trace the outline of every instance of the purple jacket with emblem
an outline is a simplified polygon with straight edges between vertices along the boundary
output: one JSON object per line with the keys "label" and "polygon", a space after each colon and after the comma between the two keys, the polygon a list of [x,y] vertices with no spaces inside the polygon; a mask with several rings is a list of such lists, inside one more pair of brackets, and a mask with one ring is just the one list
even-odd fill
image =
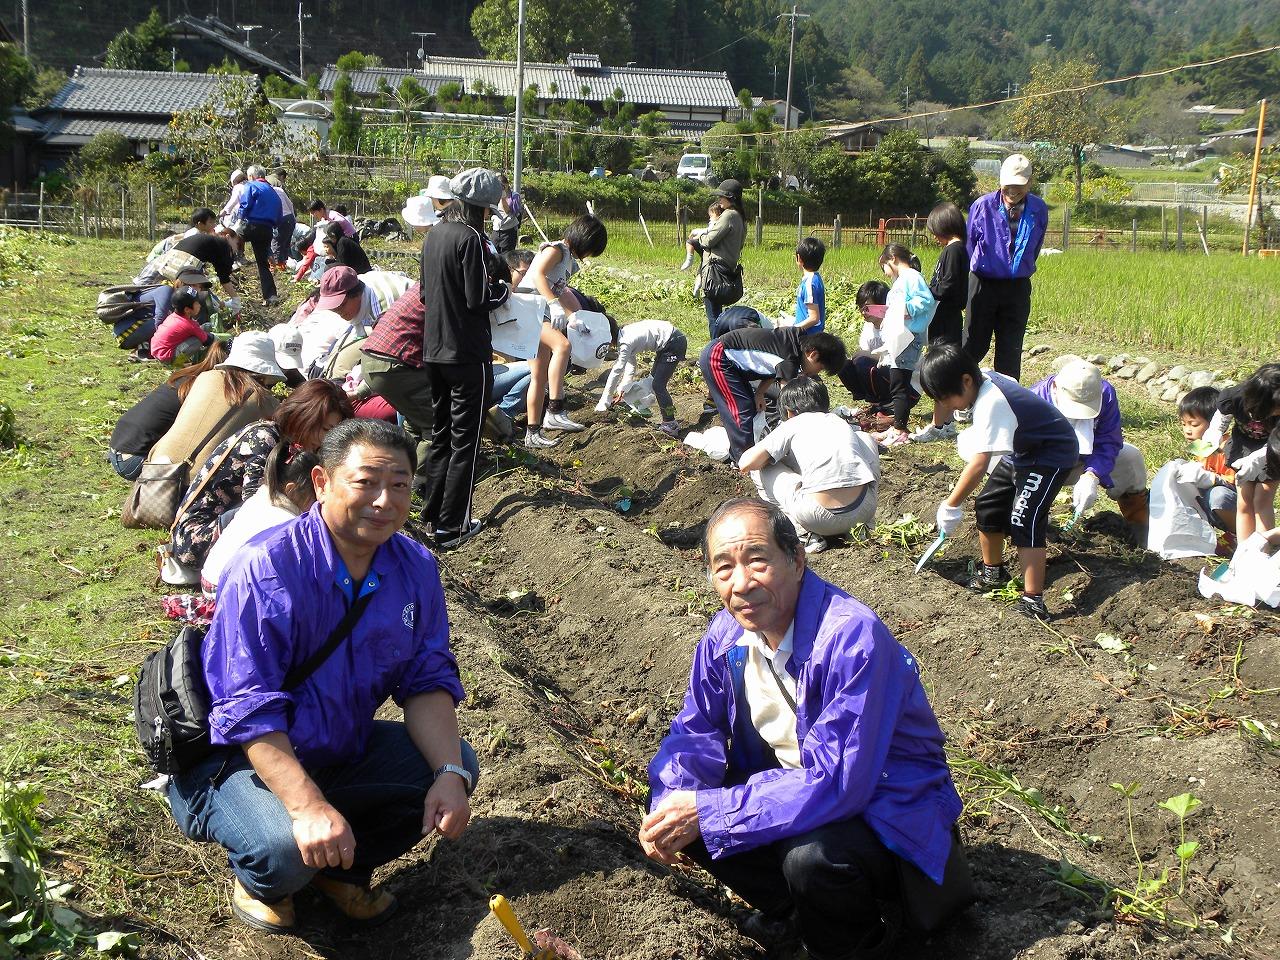
{"label": "purple jacket with emblem", "polygon": [[967,243],[971,272],[981,278],[1000,280],[1030,277],[1036,271],[1036,261],[1042,247],[1048,225],[1048,211],[1045,202],[1034,194],[1028,192],[1017,238],[1011,236],[1010,225],[999,190],[978,198],[972,205],[969,212]]}
{"label": "purple jacket with emblem", "polygon": [[744,630],[726,610],[718,613],[696,649],[686,701],[649,768],[654,806],[674,790],[696,790],[700,831],[711,857],[718,859],[812,831],[820,826],[861,815],[887,848],[912,862],[939,884],[950,851],[951,829],[963,809],[943,752],[944,737],[926,697],[914,659],[870,609],[809,570],[802,583],[795,615],[792,655],[785,668],[797,679],[797,735],[801,750],[801,769],[780,769],[771,750],[752,726],[742,678],[747,649],[737,644]]}
{"label": "purple jacket with emblem", "polygon": [[[1111,488],[1113,484],[1111,475],[1123,443],[1120,408],[1114,388],[1109,382],[1102,380],[1102,404],[1098,415],[1094,421],[1094,436],[1092,453],[1081,456],[1080,461],[1084,468],[1093,472],[1104,488]],[[1051,376],[1031,386],[1030,390],[1045,401],[1052,403],[1052,387],[1055,377]]]}
{"label": "purple jacket with emblem", "polygon": [[[447,691],[457,703],[464,697],[454,656],[449,648],[445,601],[435,561],[426,548],[400,533],[377,549],[363,584],[343,584],[345,570],[317,505],[303,516],[255,537],[228,568],[202,654],[211,703],[210,725],[213,744],[243,744],[272,732],[285,732],[304,767],[315,768],[352,761],[364,751],[378,707],[390,696],[401,706],[411,696],[434,690]],[[372,585],[373,598],[349,637],[297,690],[281,692],[285,675],[322,647],[347,610],[346,588],[358,596]]]}

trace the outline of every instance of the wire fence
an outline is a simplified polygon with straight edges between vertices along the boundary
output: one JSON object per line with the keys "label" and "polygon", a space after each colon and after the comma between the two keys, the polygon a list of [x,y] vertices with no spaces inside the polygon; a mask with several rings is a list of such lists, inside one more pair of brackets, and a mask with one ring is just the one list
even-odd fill
{"label": "wire fence", "polygon": [[[192,210],[200,206],[220,210],[227,198],[219,191],[204,187],[195,194],[162,193],[153,184],[142,187],[112,183],[90,183],[77,188],[69,198],[53,200],[42,190],[28,193],[0,191],[0,226],[39,229],[90,237],[156,240],[187,227]],[[1152,227],[1150,213],[1125,225],[1075,225],[1070,207],[1054,211],[1044,245],[1062,250],[1081,249],[1134,252],[1152,250],[1199,252],[1240,249],[1243,223],[1224,229],[1224,217],[1212,215],[1209,204],[1162,207],[1157,227]],[[872,211],[850,213],[816,205],[785,206],[758,196],[747,204],[747,245],[777,249],[792,247],[805,236],[816,236],[833,249],[848,246],[880,247],[893,241],[914,248],[931,243],[923,215],[883,217]],[[706,226],[705,212],[680,200],[671,204],[651,201],[591,203],[591,209],[608,224],[611,237],[654,247],[680,247],[692,231]],[[327,191],[322,198],[330,207],[342,207],[354,219],[382,220],[399,215],[399,202],[381,192],[352,186]],[[531,204],[521,233],[530,241],[558,237],[570,221],[585,210]],[[1272,219],[1261,241],[1264,248],[1280,248],[1280,229]],[[294,193],[293,198],[299,222],[306,222],[311,193]]]}

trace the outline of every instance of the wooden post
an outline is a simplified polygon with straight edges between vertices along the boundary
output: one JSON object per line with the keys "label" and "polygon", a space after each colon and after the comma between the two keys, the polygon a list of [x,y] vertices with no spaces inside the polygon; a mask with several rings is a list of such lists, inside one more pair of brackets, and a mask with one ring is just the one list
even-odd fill
{"label": "wooden post", "polygon": [[797,243],[798,245],[803,238],[803,205],[797,207]]}
{"label": "wooden post", "polygon": [[1167,208],[1162,204],[1161,211],[1162,241],[1162,252],[1167,252],[1168,248],[1168,237]]}
{"label": "wooden post", "polygon": [[1180,203],[1176,209],[1175,219],[1176,229],[1176,250],[1179,254],[1185,252],[1183,229],[1183,222],[1184,208]]}
{"label": "wooden post", "polygon": [[1070,237],[1070,231],[1071,207],[1064,207],[1063,212],[1062,241],[1062,248],[1064,252],[1069,249]]}
{"label": "wooden post", "polygon": [[1135,217],[1132,221],[1131,246],[1131,253],[1137,253],[1138,231],[1138,221]]}
{"label": "wooden post", "polygon": [[126,191],[122,185],[120,192],[120,208],[121,212],[120,229],[121,241],[126,240]]}
{"label": "wooden post", "polygon": [[911,224],[911,236],[910,245],[913,251],[917,244],[917,227],[918,215],[913,214]]}
{"label": "wooden post", "polygon": [[841,235],[842,227],[840,214],[838,213],[834,216],[833,227],[833,248],[840,249],[842,239]]}
{"label": "wooden post", "polygon": [[148,235],[150,240],[154,242],[156,238],[157,220],[156,199],[154,185],[149,183],[147,189],[147,197]]}
{"label": "wooden post", "polygon": [[38,220],[39,229],[43,231],[45,224],[45,184],[43,180],[39,183],[39,197]]}
{"label": "wooden post", "polygon": [[1254,205],[1257,192],[1257,186],[1261,152],[1264,133],[1267,108],[1267,100],[1260,100],[1260,110],[1253,162],[1249,195],[1242,248],[1242,254],[1249,255],[1249,232],[1252,226]]}
{"label": "wooden post", "polygon": [[760,247],[762,244],[763,226],[764,206],[764,189],[763,186],[759,188],[758,197],[758,214],[755,226],[755,246]]}

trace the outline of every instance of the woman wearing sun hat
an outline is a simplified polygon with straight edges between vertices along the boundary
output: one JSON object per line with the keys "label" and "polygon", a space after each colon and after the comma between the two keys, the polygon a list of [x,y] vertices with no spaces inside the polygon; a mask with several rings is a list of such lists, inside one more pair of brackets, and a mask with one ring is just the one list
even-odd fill
{"label": "woman wearing sun hat", "polygon": [[277,362],[274,344],[266,332],[248,331],[236,337],[225,361],[197,377],[173,425],[151,450],[148,459],[154,462],[201,464],[225,438],[256,421],[269,418],[279,404],[271,393],[270,386],[286,379]]}

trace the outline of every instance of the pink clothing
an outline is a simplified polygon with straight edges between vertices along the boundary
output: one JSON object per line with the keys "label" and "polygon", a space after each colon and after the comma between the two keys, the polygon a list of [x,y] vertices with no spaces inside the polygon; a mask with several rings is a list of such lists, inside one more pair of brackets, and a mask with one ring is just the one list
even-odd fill
{"label": "pink clothing", "polygon": [[333,222],[340,224],[343,234],[348,237],[355,237],[355,232],[354,227],[350,219],[334,210],[327,210],[326,221]]}
{"label": "pink clothing", "polygon": [[179,313],[171,313],[158,327],[152,338],[150,347],[152,358],[162,362],[169,362],[174,359],[176,348],[187,339],[194,337],[206,345],[211,338],[211,334],[201,328],[197,322]]}

